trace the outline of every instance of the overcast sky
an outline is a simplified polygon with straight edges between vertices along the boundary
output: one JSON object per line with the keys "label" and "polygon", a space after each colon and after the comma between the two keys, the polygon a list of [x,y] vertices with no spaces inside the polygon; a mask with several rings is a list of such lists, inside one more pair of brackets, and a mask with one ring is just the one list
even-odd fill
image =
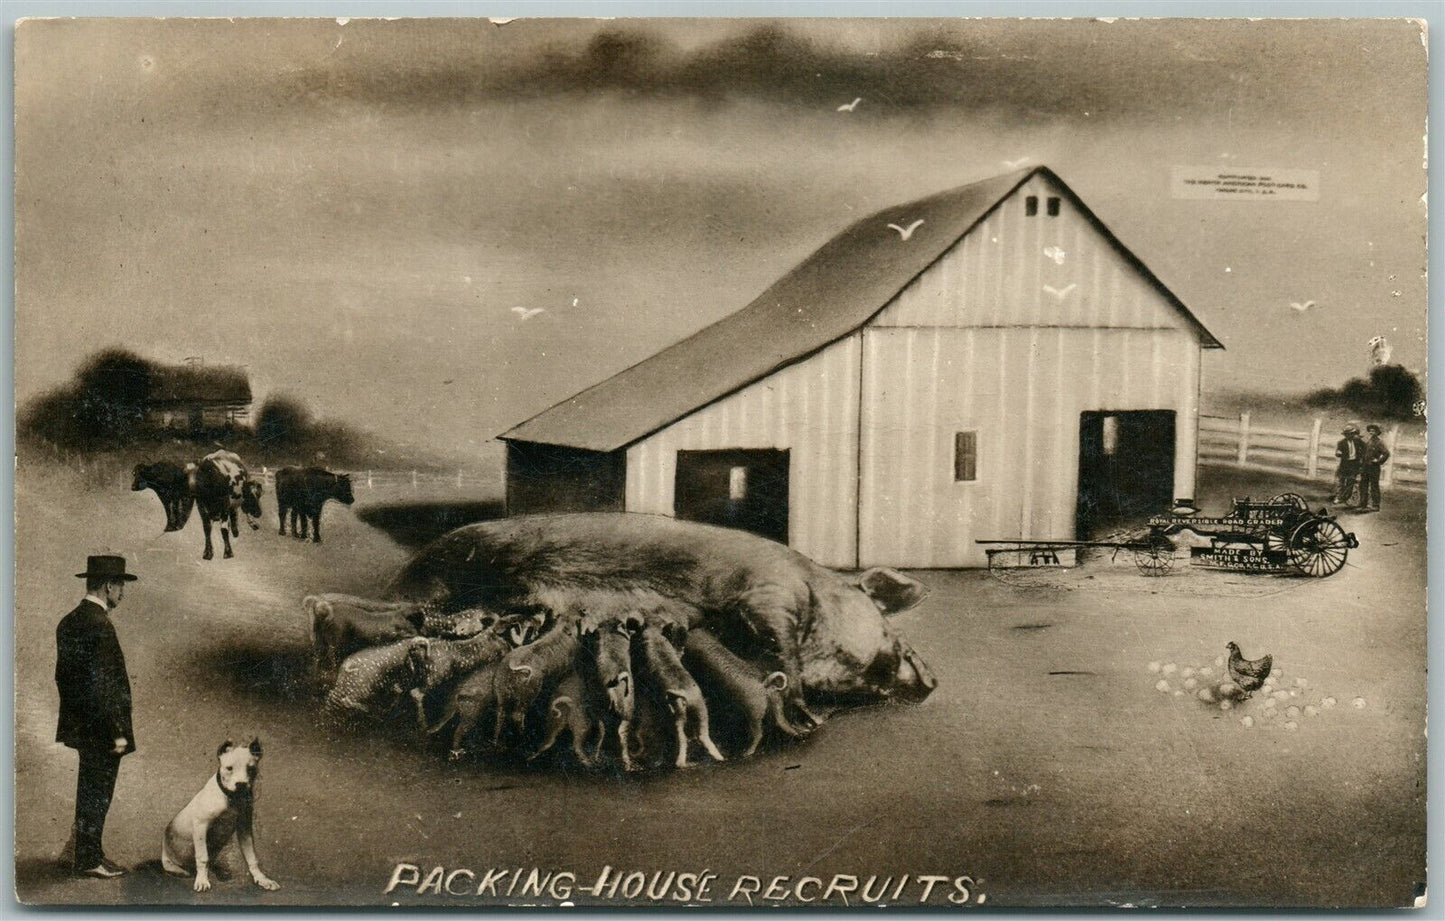
{"label": "overcast sky", "polygon": [[[118,343],[165,362],[192,356],[247,365],[259,396],[282,390],[306,397],[318,412],[448,451],[471,451],[502,430],[741,306],[844,226],[873,210],[1007,171],[1021,157],[1052,166],[1229,349],[1206,355],[1205,386],[1298,392],[1365,372],[1367,339],[1387,335],[1398,361],[1419,369],[1425,356],[1425,55],[1417,25],[1401,21],[514,21],[502,27],[483,20],[53,20],[22,23],[16,43],[17,397],[22,400],[63,380],[88,352]],[[1318,170],[1319,201],[1183,201],[1169,196],[1172,166]]]}

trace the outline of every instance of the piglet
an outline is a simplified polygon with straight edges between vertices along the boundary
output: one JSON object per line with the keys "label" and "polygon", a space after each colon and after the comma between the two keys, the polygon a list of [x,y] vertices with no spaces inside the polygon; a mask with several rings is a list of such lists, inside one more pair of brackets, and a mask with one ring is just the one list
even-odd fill
{"label": "piglet", "polygon": [[685,640],[686,630],[674,624],[666,624],[662,627],[646,625],[634,635],[632,646],[632,660],[641,664],[645,678],[643,687],[670,712],[675,730],[677,747],[676,766],[682,769],[691,766],[688,757],[688,725],[695,727],[697,738],[709,755],[719,761],[726,760],[710,737],[707,706],[700,689],[682,663],[678,650]]}
{"label": "piglet", "polygon": [[790,723],[784,714],[782,695],[788,680],[784,672],[776,671],[765,674],[762,669],[736,655],[705,630],[692,630],[687,635],[683,655],[683,664],[687,669],[746,719],[747,741],[742,757],[751,757],[762,739],[765,721],[786,735],[797,738],[805,734]]}

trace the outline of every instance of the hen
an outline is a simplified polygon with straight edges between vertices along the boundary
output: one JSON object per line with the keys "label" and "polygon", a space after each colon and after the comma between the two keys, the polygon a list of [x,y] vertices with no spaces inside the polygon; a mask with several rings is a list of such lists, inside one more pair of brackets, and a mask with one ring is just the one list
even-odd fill
{"label": "hen", "polygon": [[1248,660],[1243,657],[1237,644],[1232,641],[1226,645],[1230,654],[1227,665],[1229,675],[1233,682],[1240,687],[1247,697],[1260,688],[1270,673],[1272,666],[1272,655],[1267,655],[1255,660]]}

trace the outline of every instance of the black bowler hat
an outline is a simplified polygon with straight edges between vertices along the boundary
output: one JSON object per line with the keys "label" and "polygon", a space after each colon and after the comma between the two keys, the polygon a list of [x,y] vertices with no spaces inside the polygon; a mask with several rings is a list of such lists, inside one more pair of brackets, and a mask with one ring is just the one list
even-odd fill
{"label": "black bowler hat", "polygon": [[113,555],[92,555],[87,558],[87,572],[75,574],[77,578],[102,578],[129,581],[136,581],[138,576],[126,573],[126,561],[123,556]]}

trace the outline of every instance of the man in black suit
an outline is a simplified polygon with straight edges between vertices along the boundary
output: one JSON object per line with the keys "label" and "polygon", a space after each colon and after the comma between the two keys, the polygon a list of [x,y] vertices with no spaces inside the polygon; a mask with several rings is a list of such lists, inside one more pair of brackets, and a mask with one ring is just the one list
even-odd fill
{"label": "man in black suit", "polygon": [[86,579],[86,598],[60,622],[56,630],[57,658],[55,677],[60,696],[60,711],[56,740],[78,751],[79,762],[74,831],[74,869],[78,874],[107,880],[124,874],[125,870],[105,858],[102,847],[104,823],[111,802],[121,757],[135,749],[131,719],[131,693],[124,657],[108,613],[122,601],[125,583],[138,577],[126,572],[126,560],[121,556],[89,556],[87,571],[76,576]]}

